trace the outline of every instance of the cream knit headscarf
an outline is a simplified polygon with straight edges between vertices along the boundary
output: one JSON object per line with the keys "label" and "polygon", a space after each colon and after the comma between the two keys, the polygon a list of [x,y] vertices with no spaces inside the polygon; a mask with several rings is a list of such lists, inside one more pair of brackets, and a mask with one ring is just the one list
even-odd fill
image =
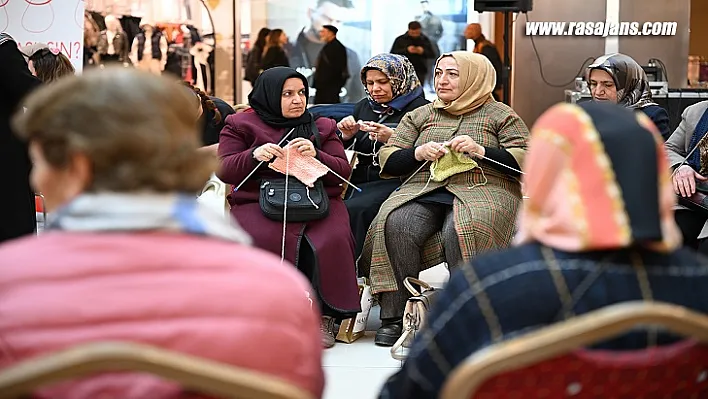
{"label": "cream knit headscarf", "polygon": [[453,115],[462,115],[472,111],[488,101],[493,99],[492,93],[496,83],[496,73],[491,63],[485,56],[471,52],[465,51],[457,51],[443,54],[436,62],[436,68],[440,61],[445,57],[451,57],[455,59],[458,65],[459,73],[459,85],[460,93],[459,97],[448,103],[446,103],[437,97],[433,104],[435,108],[444,110]]}

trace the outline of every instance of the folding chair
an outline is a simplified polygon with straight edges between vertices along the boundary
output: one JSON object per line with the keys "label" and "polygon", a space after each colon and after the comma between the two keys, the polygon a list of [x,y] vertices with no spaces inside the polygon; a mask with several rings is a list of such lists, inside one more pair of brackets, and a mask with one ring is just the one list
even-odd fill
{"label": "folding chair", "polygon": [[141,344],[121,342],[102,342],[84,344],[62,351],[27,360],[0,371],[0,399],[18,399],[40,388],[51,384],[104,372],[146,372],[179,383],[187,390],[206,394],[216,398],[241,399],[313,399],[310,394],[297,387],[277,378],[253,371],[239,368],[217,362]]}
{"label": "folding chair", "polygon": [[[582,399],[587,398],[617,399],[622,398],[708,398],[708,317],[681,307],[654,302],[626,302],[601,309],[488,348],[474,354],[451,372],[442,389],[441,399],[564,398]],[[587,350],[582,348],[622,334],[639,325],[661,326],[667,330],[692,338],[675,344],[632,351]]]}

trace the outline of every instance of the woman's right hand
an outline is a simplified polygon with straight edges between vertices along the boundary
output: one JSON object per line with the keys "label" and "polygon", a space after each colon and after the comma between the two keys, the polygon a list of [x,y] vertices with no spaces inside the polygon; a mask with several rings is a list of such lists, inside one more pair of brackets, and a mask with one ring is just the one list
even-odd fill
{"label": "woman's right hand", "polygon": [[342,132],[343,139],[346,141],[351,140],[354,136],[359,130],[359,125],[352,115],[351,115],[344,118],[337,124],[337,128]]}
{"label": "woman's right hand", "polygon": [[674,174],[672,179],[675,193],[684,197],[691,197],[696,191],[696,180],[703,181],[708,180],[708,178],[702,176],[698,173],[689,165],[682,165]]}
{"label": "woman's right hand", "polygon": [[418,161],[434,161],[440,158],[444,155],[449,152],[443,143],[430,142],[415,148],[415,159]]}
{"label": "woman's right hand", "polygon": [[263,162],[267,162],[271,160],[275,157],[283,156],[283,149],[276,144],[272,143],[268,143],[256,148],[253,152],[253,157],[257,160]]}

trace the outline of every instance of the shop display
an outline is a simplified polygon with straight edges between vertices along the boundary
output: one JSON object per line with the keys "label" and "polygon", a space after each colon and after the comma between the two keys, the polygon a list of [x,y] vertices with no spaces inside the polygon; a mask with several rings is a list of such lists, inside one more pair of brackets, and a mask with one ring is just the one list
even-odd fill
{"label": "shop display", "polygon": [[101,32],[97,46],[101,64],[104,65],[110,63],[128,63],[129,45],[127,36],[123,31],[120,21],[115,16],[109,15],[105,19],[107,29]]}
{"label": "shop display", "polygon": [[[84,63],[87,67],[94,66],[105,66],[115,63],[148,71],[155,74],[168,73],[199,87],[209,94],[213,94],[212,78],[213,74],[213,45],[203,42],[201,32],[189,21],[153,22],[138,16],[109,12],[115,9],[129,11],[127,7],[115,7],[103,4],[103,10],[87,10],[84,15]],[[88,3],[93,6],[98,6],[95,1]]]}
{"label": "shop display", "polygon": [[160,75],[165,68],[167,61],[168,43],[166,38],[162,31],[155,29],[154,25],[146,21],[141,21],[140,27],[143,31],[134,38],[132,45],[130,55],[130,59],[132,63],[136,68],[158,75]]}

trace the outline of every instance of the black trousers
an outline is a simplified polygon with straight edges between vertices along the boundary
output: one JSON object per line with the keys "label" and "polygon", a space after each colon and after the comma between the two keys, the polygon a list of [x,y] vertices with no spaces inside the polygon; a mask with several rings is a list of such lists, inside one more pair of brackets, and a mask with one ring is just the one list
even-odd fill
{"label": "black trousers", "polygon": [[680,209],[675,211],[675,220],[681,231],[684,241],[684,245],[693,249],[705,255],[708,255],[708,239],[703,239],[699,240],[698,238],[708,218],[695,211],[686,209]]}
{"label": "black trousers", "polygon": [[355,255],[357,260],[361,254],[366,236],[369,228],[378,213],[381,206],[388,198],[395,189],[401,185],[400,179],[383,179],[359,185],[363,192],[352,191],[351,195],[345,200],[345,204],[349,212],[350,224],[355,241]]}

